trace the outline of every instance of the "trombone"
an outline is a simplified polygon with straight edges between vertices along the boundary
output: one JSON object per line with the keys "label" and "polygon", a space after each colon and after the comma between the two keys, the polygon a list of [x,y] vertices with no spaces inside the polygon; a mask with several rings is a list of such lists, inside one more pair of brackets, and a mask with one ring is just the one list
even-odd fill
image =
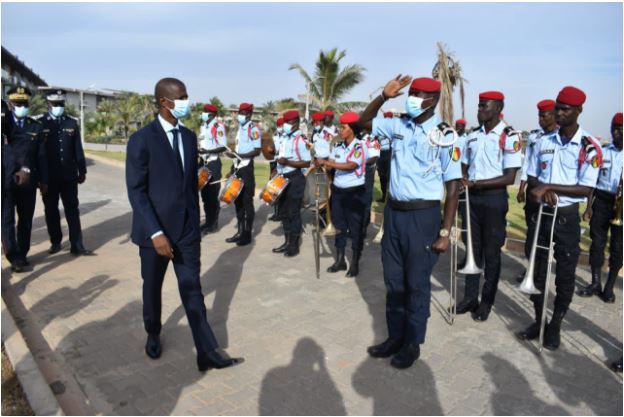
{"label": "trombone", "polygon": [[[554,244],[553,240],[559,201],[558,195],[552,213],[543,213],[543,203],[540,204],[532,245],[529,264],[524,279],[518,288],[521,292],[532,295],[541,293],[534,285],[534,272],[536,260],[536,253],[538,248],[543,249],[548,251],[548,255],[547,259],[548,265],[543,297],[542,314],[540,320],[539,347],[538,350],[541,355],[543,348],[543,343],[546,315],[546,309],[549,291],[552,278],[552,267],[554,252]],[[552,223],[549,238],[549,242],[547,246],[538,245],[538,241],[542,217],[543,215],[552,217]]]}
{"label": "trombone", "polygon": [[465,197],[466,217],[467,221],[466,230],[467,235],[466,250],[466,262],[465,266],[461,269],[456,272],[463,275],[481,274],[484,270],[481,268],[479,268],[475,261],[473,247],[471,231],[471,220],[470,207],[469,190],[466,186],[465,191]]}

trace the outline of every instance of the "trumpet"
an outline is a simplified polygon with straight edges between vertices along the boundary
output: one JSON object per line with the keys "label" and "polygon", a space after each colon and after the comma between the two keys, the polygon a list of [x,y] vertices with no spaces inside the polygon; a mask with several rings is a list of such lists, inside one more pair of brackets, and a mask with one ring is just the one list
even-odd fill
{"label": "trumpet", "polygon": [[456,272],[463,275],[482,274],[483,269],[479,268],[475,261],[473,247],[471,231],[471,220],[470,209],[469,190],[466,186],[465,192],[465,196],[466,216],[467,220],[466,231],[467,235],[466,250],[466,262],[464,267]]}
{"label": "trumpet", "polygon": [[611,218],[610,224],[617,226],[623,226],[623,198],[622,179],[621,179],[618,187],[613,208],[614,212],[614,216],[612,220]]}
{"label": "trumpet", "polygon": [[[543,213],[543,204],[540,203],[532,245],[530,256],[529,265],[524,279],[518,288],[522,292],[529,294],[538,294],[541,292],[534,286],[534,272],[536,260],[536,252],[538,248],[543,249],[548,251],[548,255],[547,259],[548,265],[543,299],[542,314],[540,321],[539,346],[539,354],[543,349],[543,342],[545,325],[546,311],[546,304],[548,300],[548,296],[550,285],[552,278],[552,267],[554,252],[554,244],[553,240],[559,199],[558,196],[552,213]],[[552,223],[549,238],[549,242],[547,246],[538,245],[538,241],[542,218],[543,215],[552,216]]]}

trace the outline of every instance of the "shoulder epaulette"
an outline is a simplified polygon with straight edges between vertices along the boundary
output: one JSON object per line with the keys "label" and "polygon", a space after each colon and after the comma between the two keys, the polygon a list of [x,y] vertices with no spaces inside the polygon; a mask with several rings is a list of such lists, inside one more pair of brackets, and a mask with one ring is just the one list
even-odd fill
{"label": "shoulder epaulette", "polygon": [[[590,163],[596,168],[602,166],[603,157],[602,150],[598,141],[594,138],[588,135],[584,135],[581,139],[581,149],[579,157],[579,168],[586,162]],[[595,155],[590,158],[590,154],[595,151]]]}
{"label": "shoulder epaulette", "polygon": [[39,122],[41,121],[39,119],[43,118],[44,114],[37,114],[39,115],[27,116],[31,120]]}

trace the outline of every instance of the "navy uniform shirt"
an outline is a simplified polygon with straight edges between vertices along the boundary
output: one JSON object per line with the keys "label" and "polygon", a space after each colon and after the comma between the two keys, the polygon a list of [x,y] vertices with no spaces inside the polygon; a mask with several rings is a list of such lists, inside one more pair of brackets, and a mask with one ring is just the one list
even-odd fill
{"label": "navy uniform shirt", "polygon": [[30,179],[30,184],[36,185],[39,182],[47,184],[49,180],[48,173],[48,164],[43,135],[43,126],[41,122],[31,117],[24,117],[21,122],[10,113],[9,117],[13,117],[10,130],[7,135],[7,142],[11,149],[11,153],[13,157],[13,164],[15,172],[25,166],[31,170]]}
{"label": "navy uniform shirt", "polygon": [[623,159],[622,150],[618,150],[612,143],[603,148],[603,159],[596,187],[598,189],[614,194],[616,193],[623,174]]}
{"label": "navy uniform shirt", "polygon": [[[559,135],[559,130],[543,135],[540,141],[536,143],[534,151],[527,172],[529,176],[535,177],[542,183],[564,185],[580,185],[594,188],[597,182],[601,163],[601,148],[597,141],[579,127],[576,133],[568,143],[564,144]],[[563,207],[585,201],[585,197],[560,195],[558,206]]]}
{"label": "navy uniform shirt", "polygon": [[491,131],[486,133],[485,128],[482,126],[469,134],[466,140],[465,151],[462,159],[462,163],[468,166],[468,179],[471,181],[484,180],[502,176],[505,169],[518,168],[522,167],[522,159],[520,137],[516,135],[507,136],[504,130],[507,126],[502,120]]}
{"label": "navy uniform shirt", "polygon": [[460,158],[461,154],[461,149],[455,145],[446,147],[432,146],[429,142],[427,136],[430,131],[436,129],[441,120],[435,115],[422,124],[417,124],[411,119],[406,117],[389,119],[374,118],[372,135],[390,138],[392,150],[390,184],[389,192],[392,199],[398,201],[431,200],[442,200],[445,192],[445,182],[462,178]]}
{"label": "navy uniform shirt", "polygon": [[58,117],[54,117],[49,112],[39,118],[39,120],[42,124],[42,130],[47,156],[50,182],[75,181],[79,175],[86,175],[86,166],[85,157],[81,141],[81,137],[78,122],[75,118],[65,115]]}
{"label": "navy uniform shirt", "polygon": [[359,139],[354,138],[350,145],[346,145],[346,140],[338,144],[333,149],[330,159],[338,163],[342,163],[355,162],[357,165],[356,169],[350,170],[344,170],[336,169],[333,182],[334,186],[344,189],[364,185],[365,181],[366,148]]}

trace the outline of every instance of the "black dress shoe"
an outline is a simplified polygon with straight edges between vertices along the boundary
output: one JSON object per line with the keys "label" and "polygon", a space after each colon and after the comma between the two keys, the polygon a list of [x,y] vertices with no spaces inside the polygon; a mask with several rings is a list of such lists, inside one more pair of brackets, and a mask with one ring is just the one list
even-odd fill
{"label": "black dress shoe", "polygon": [[610,364],[610,369],[616,372],[622,373],[623,371],[623,360],[621,357],[619,360],[615,361]]}
{"label": "black dress shoe", "polygon": [[236,243],[237,246],[244,246],[250,244],[252,240],[252,236],[251,231],[243,231],[240,236],[240,237]]}
{"label": "black dress shoe", "polygon": [[287,257],[294,257],[298,255],[299,253],[299,247],[298,245],[296,246],[292,246],[287,249],[284,253],[284,256]]}
{"label": "black dress shoe", "polygon": [[61,252],[61,244],[52,244],[49,249],[48,252],[50,254],[54,254],[59,252],[60,250]]}
{"label": "black dress shoe", "polygon": [[558,349],[560,345],[560,326],[550,324],[546,326],[544,334],[544,339],[543,346],[547,349],[553,351]]}
{"label": "black dress shoe", "polygon": [[485,321],[488,319],[491,309],[492,305],[485,303],[482,302],[478,307],[471,315],[473,319],[473,320],[481,322]]}
{"label": "black dress shoe", "polygon": [[516,337],[520,340],[534,340],[538,338],[539,336],[540,329],[540,325],[539,324],[534,322],[529,326],[525,329],[515,333]]}
{"label": "black dress shoe", "polygon": [[583,287],[577,291],[577,295],[584,298],[593,296],[594,295],[600,296],[602,292],[601,285],[598,283],[593,283]]}
{"label": "black dress shoe", "polygon": [[402,340],[389,338],[380,344],[375,345],[368,347],[367,351],[370,356],[376,358],[385,358],[389,357],[393,355],[399,351],[403,345]]}
{"label": "black dress shoe", "polygon": [[225,242],[230,243],[235,243],[239,240],[241,235],[239,230],[234,235],[229,238],[227,238],[226,237]]}
{"label": "black dress shoe", "polygon": [[479,304],[477,299],[464,299],[457,305],[456,310],[456,314],[461,315],[459,314],[464,314],[468,312],[474,312],[478,308]]}
{"label": "black dress shoe", "polygon": [[81,246],[79,247],[77,247],[71,248],[70,252],[72,255],[79,256],[88,256],[93,254],[93,252]]}
{"label": "black dress shoe", "polygon": [[616,297],[614,293],[612,292],[609,294],[608,294],[603,291],[600,296],[603,302],[608,303],[615,303]]}
{"label": "black dress shoe", "polygon": [[25,262],[22,260],[15,260],[11,265],[11,270],[14,272],[19,273],[24,272],[25,268]]}
{"label": "black dress shoe", "polygon": [[420,353],[420,349],[419,345],[409,344],[405,344],[398,353],[394,355],[391,361],[391,366],[400,369],[405,369],[411,367],[414,362],[419,358]]}
{"label": "black dress shoe", "polygon": [[198,354],[197,359],[197,363],[199,371],[203,372],[211,368],[220,369],[229,367],[234,366],[243,362],[245,360],[242,358],[225,358],[221,356],[218,352],[213,350],[209,352],[205,353]]}
{"label": "black dress shoe", "polygon": [[145,351],[148,356],[153,359],[157,359],[161,356],[162,350],[160,339],[158,334],[148,334],[148,336],[145,347]]}
{"label": "black dress shoe", "polygon": [[287,239],[283,244],[279,246],[272,249],[272,252],[275,253],[282,253],[287,251],[289,243]]}

